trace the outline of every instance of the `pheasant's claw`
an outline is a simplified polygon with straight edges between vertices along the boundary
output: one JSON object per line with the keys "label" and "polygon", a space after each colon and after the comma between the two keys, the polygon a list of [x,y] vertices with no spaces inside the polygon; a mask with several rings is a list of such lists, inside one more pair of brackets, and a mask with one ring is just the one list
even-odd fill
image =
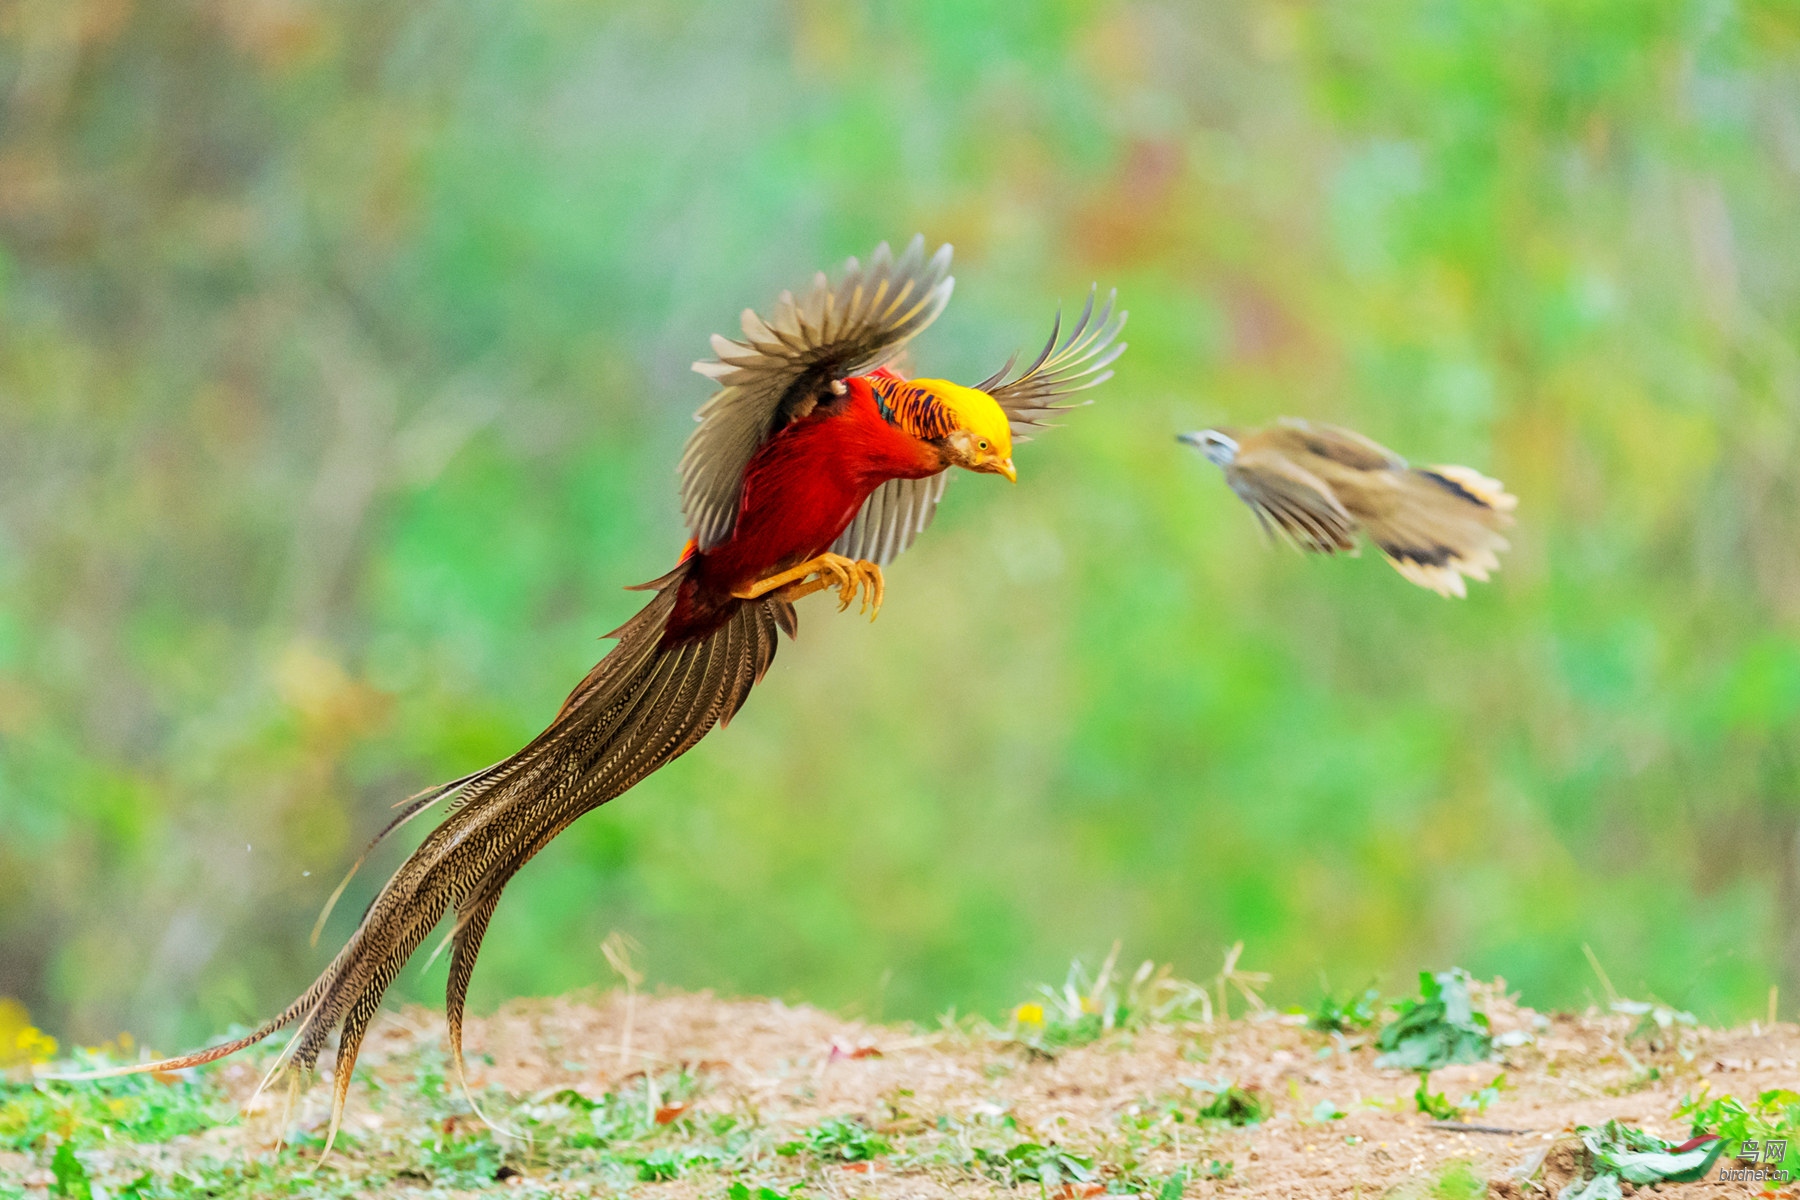
{"label": "pheasant's claw", "polygon": [[[885,583],[879,566],[866,560],[859,560],[852,565],[856,575],[850,587],[850,594],[861,591],[859,613],[868,612],[871,622],[878,615],[885,592]],[[844,607],[848,605],[847,598]]]}
{"label": "pheasant's claw", "polygon": [[886,590],[880,567],[868,560],[853,560],[838,554],[828,552],[798,566],[765,579],[750,588],[734,594],[743,599],[754,599],[772,592],[790,602],[820,590],[833,589],[837,591],[840,613],[861,595],[861,611],[869,612],[871,620],[878,614]]}

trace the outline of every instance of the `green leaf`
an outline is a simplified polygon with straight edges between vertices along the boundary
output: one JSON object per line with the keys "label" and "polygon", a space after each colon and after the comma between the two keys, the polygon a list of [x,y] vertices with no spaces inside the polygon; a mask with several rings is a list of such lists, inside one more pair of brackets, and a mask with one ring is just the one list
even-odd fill
{"label": "green leaf", "polygon": [[1596,1176],[1612,1176],[1637,1185],[1665,1182],[1691,1182],[1702,1178],[1710,1171],[1729,1144],[1726,1139],[1715,1136],[1700,1146],[1681,1150],[1657,1136],[1612,1120],[1597,1129],[1584,1126],[1577,1130],[1590,1154]]}
{"label": "green leaf", "polygon": [[1428,1088],[1428,1074],[1421,1072],[1419,1083],[1414,1096],[1416,1106],[1418,1111],[1437,1120],[1457,1120],[1461,1115],[1461,1109],[1450,1101],[1444,1093],[1431,1093]]}
{"label": "green leaf", "polygon": [[55,1196],[88,1200],[91,1192],[91,1185],[87,1170],[75,1154],[72,1144],[66,1140],[59,1144],[52,1158],[51,1169],[54,1181],[50,1190]]}
{"label": "green leaf", "polygon": [[1093,1176],[1093,1160],[1067,1152],[1059,1147],[1021,1141],[1002,1154],[977,1148],[976,1156],[990,1176],[1014,1185],[1023,1182],[1038,1182],[1050,1187],[1066,1182],[1087,1182]]}
{"label": "green leaf", "polygon": [[848,1162],[867,1161],[892,1152],[892,1145],[886,1138],[870,1129],[854,1117],[836,1117],[825,1120],[803,1133],[800,1139],[777,1147],[778,1154],[793,1155],[807,1149],[820,1158]]}
{"label": "green leaf", "polygon": [[1558,1200],[1624,1200],[1619,1178],[1614,1175],[1602,1174],[1587,1180],[1567,1186],[1558,1194]]}
{"label": "green leaf", "polygon": [[1376,1059],[1377,1067],[1429,1071],[1452,1064],[1486,1061],[1493,1051],[1487,1016],[1473,1010],[1469,990],[1470,976],[1460,968],[1434,975],[1421,973],[1421,999],[1402,1002],[1399,1015],[1379,1032],[1376,1045],[1385,1052]]}
{"label": "green leaf", "polygon": [[1184,1078],[1181,1082],[1188,1087],[1212,1098],[1196,1110],[1196,1117],[1201,1120],[1214,1120],[1237,1126],[1259,1124],[1272,1114],[1272,1104],[1255,1089],[1245,1089],[1236,1084],[1223,1081],[1211,1082]]}
{"label": "green leaf", "polygon": [[1380,995],[1378,989],[1371,987],[1359,994],[1340,1001],[1328,992],[1322,996],[1316,1010],[1308,1019],[1308,1027],[1319,1032],[1349,1032],[1356,1029],[1364,1029],[1373,1024],[1378,1014]]}

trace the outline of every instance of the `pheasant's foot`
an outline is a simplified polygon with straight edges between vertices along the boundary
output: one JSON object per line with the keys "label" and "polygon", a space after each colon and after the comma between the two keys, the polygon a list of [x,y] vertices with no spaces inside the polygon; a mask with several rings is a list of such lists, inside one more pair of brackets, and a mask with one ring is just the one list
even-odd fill
{"label": "pheasant's foot", "polygon": [[790,602],[824,589],[833,588],[838,592],[840,612],[846,610],[861,591],[862,598],[861,611],[868,612],[872,621],[878,613],[885,595],[885,586],[880,567],[866,560],[853,560],[838,554],[828,552],[788,570],[768,577],[749,588],[734,594],[741,599],[753,599],[773,593]]}

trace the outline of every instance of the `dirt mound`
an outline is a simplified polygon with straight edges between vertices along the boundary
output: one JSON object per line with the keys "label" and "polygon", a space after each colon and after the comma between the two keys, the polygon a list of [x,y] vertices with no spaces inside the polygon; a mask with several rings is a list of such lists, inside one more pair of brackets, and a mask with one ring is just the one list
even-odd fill
{"label": "dirt mound", "polygon": [[[1616,1118],[1680,1142],[1689,1131],[1673,1114],[1684,1097],[1704,1090],[1746,1097],[1800,1080],[1800,1028],[1660,1028],[1626,1014],[1535,1014],[1488,987],[1480,997],[1497,1041],[1496,1060],[1433,1072],[1431,1090],[1473,1101],[1453,1123],[1416,1112],[1414,1074],[1376,1067],[1373,1036],[1317,1033],[1301,1017],[1263,1012],[1248,1019],[1162,1023],[1111,1031],[1088,1044],[1046,1054],[985,1026],[933,1031],[844,1020],[805,1006],[687,994],[515,1002],[469,1028],[473,1093],[502,1135],[480,1123],[444,1077],[441,1020],[417,1008],[384,1019],[370,1040],[367,1078],[358,1080],[344,1142],[318,1178],[395,1193],[411,1188],[587,1195],[616,1191],[717,1200],[742,1183],[750,1200],[795,1196],[987,1195],[1016,1188],[1071,1197],[1115,1191],[1159,1196],[1555,1196],[1586,1161],[1570,1130]],[[206,1155],[313,1166],[326,1089],[315,1087],[301,1099],[299,1147],[273,1160],[266,1150],[271,1121],[254,1119],[164,1147],[160,1170]],[[256,1087],[256,1063],[238,1063],[216,1073],[216,1085],[241,1105]],[[1664,1195],[1742,1195],[1763,1185],[1718,1181],[1659,1185]],[[92,1161],[94,1172],[137,1170],[126,1151]],[[265,1094],[252,1107],[274,1114],[284,1096]]]}

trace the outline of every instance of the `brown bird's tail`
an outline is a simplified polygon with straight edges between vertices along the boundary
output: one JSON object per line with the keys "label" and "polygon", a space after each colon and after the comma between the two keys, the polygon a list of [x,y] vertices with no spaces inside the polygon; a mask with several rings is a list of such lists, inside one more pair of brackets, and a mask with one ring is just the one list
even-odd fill
{"label": "brown bird's tail", "polygon": [[449,813],[379,891],[346,945],[307,991],[285,1011],[245,1037],[182,1057],[103,1072],[113,1074],[180,1069],[215,1061],[292,1024],[295,1032],[278,1063],[310,1073],[334,1030],[340,1031],[335,1059],[332,1134],[338,1129],[359,1046],[391,980],[447,912],[454,914],[446,1002],[448,1032],[458,1078],[463,1078],[462,1021],[466,992],[482,939],[503,888],[523,865],[577,818],[625,791],[696,744],[713,726],[730,720],[774,658],[778,631],[795,632],[793,605],[772,597],[732,604],[712,632],[666,645],[665,631],[690,565],[686,562],[653,584],[658,593],[645,608],[612,635],[620,641],[573,691],[548,729],[511,758],[411,798],[375,843],[435,803],[450,799]]}
{"label": "brown bird's tail", "polygon": [[1404,578],[1444,596],[1466,597],[1465,576],[1485,582],[1499,566],[1498,553],[1510,547],[1499,531],[1511,527],[1518,498],[1507,493],[1500,482],[1462,466],[1435,466],[1396,472],[1400,495],[1379,515],[1357,514],[1365,531]]}

